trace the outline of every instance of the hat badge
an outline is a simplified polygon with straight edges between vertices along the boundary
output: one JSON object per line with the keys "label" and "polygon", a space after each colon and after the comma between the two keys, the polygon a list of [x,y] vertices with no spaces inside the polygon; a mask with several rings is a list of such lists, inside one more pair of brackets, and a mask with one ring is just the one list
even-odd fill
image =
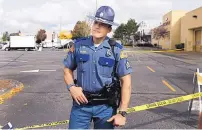
{"label": "hat badge", "polygon": [[104,17],[102,16],[104,15],[102,11],[100,14],[100,17]]}

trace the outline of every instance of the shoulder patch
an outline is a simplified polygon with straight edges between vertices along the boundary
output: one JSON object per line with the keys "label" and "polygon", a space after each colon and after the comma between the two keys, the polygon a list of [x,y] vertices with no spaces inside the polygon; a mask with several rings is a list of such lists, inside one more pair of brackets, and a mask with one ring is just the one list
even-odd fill
{"label": "shoulder patch", "polygon": [[123,49],[120,53],[120,59],[127,58],[128,57],[126,51],[125,53]]}

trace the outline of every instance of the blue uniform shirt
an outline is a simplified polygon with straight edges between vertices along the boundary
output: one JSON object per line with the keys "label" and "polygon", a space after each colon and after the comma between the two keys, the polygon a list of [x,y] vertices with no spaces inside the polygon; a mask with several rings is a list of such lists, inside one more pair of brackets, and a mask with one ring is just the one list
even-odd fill
{"label": "blue uniform shirt", "polygon": [[73,71],[77,68],[77,85],[83,88],[84,91],[92,92],[96,92],[100,90],[104,87],[105,84],[108,84],[112,82],[112,76],[113,68],[116,62],[114,61],[117,61],[117,65],[116,74],[120,77],[131,73],[132,69],[130,65],[126,55],[123,51],[123,46],[118,43],[114,46],[115,58],[113,55],[112,49],[109,43],[108,42],[109,38],[107,38],[96,48],[93,43],[92,36],[89,36],[91,37],[81,39],[74,44],[74,51],[69,51],[66,58],[65,58],[63,62],[65,66]]}

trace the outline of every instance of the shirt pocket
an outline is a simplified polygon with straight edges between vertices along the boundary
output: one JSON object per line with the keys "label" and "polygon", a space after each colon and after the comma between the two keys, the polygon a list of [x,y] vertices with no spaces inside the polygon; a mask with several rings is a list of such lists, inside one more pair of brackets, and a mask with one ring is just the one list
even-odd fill
{"label": "shirt pocket", "polygon": [[89,54],[78,54],[78,56],[76,60],[77,60],[78,70],[81,71],[86,71],[87,70],[89,66],[88,67],[88,62],[90,57]]}
{"label": "shirt pocket", "polygon": [[98,62],[99,64],[98,68],[101,75],[105,77],[111,77],[112,75],[113,69],[115,64],[115,60],[110,58],[102,57],[100,57]]}

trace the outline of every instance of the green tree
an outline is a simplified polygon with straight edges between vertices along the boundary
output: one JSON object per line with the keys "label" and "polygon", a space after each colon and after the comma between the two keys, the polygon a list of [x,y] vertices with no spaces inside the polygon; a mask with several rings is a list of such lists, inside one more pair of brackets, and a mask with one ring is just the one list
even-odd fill
{"label": "green tree", "polygon": [[8,32],[5,32],[2,37],[2,41],[9,41],[9,36]]}
{"label": "green tree", "polygon": [[125,24],[122,23],[115,31],[113,37],[117,39],[123,39],[124,37],[125,28]]}
{"label": "green tree", "polygon": [[139,26],[134,19],[130,19],[130,21],[129,19],[125,27],[126,31],[126,34],[129,38],[132,34],[133,36],[137,31],[139,27]]}
{"label": "green tree", "polygon": [[90,29],[91,29],[87,22],[83,21],[78,21],[75,26],[72,32],[72,37],[73,35],[72,39],[78,39],[76,38],[86,37],[90,35]]}
{"label": "green tree", "polygon": [[130,41],[129,40],[132,35],[133,36],[135,37],[137,35],[137,31],[139,27],[139,26],[135,20],[133,19],[129,19],[126,24],[124,24],[122,23],[115,31],[113,37],[117,39],[125,41],[126,40]]}

